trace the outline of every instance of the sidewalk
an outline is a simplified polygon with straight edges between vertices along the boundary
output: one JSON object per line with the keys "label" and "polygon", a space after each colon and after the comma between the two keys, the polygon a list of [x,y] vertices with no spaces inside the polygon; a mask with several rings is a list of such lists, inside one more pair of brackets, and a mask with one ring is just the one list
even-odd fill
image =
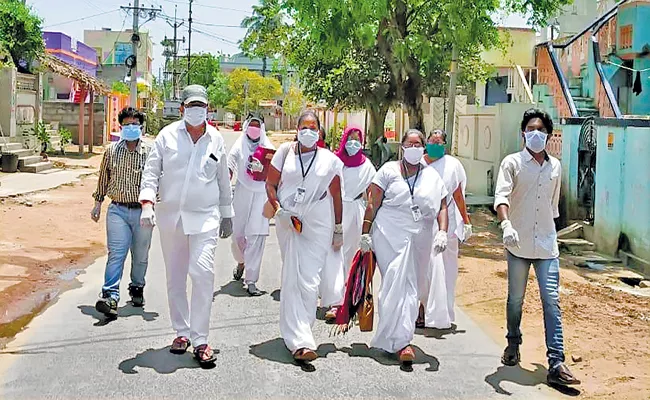
{"label": "sidewalk", "polygon": [[0,177],[0,198],[12,197],[20,195],[45,190],[53,189],[63,185],[79,181],[81,177],[96,173],[97,169],[87,168],[79,169],[63,170],[59,169],[49,170],[43,173],[20,173],[8,174]]}

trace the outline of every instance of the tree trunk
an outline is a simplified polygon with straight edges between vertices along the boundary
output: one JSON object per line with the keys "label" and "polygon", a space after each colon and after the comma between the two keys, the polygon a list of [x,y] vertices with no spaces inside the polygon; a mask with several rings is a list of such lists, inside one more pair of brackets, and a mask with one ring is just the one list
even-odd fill
{"label": "tree trunk", "polygon": [[370,104],[366,107],[369,115],[369,124],[366,130],[366,145],[370,147],[371,151],[371,158],[375,165],[378,165],[381,157],[380,149],[375,144],[376,140],[384,136],[384,128],[388,107],[383,105]]}
{"label": "tree trunk", "polygon": [[417,129],[426,134],[425,130],[423,113],[422,108],[422,89],[418,87],[414,87],[413,85],[409,85],[404,92],[404,104],[406,107],[409,119],[409,129]]}

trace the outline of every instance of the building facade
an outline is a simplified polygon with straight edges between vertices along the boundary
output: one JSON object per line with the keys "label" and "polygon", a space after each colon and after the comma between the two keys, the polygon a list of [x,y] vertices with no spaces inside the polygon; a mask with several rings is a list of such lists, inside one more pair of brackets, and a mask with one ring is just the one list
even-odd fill
{"label": "building facade", "polygon": [[[97,75],[98,62],[95,49],[61,32],[44,32],[43,35],[46,51],[64,62],[81,70],[94,77]],[[44,100],[49,101],[74,101],[74,97],[77,89],[74,81],[63,76],[51,73],[47,73],[44,77],[43,85],[44,95]]]}

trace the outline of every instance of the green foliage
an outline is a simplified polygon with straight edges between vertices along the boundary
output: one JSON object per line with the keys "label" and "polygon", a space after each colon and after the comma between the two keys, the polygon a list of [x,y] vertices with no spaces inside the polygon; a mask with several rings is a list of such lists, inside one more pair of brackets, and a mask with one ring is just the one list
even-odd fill
{"label": "green foliage", "polygon": [[346,125],[342,122],[340,122],[333,126],[329,129],[326,135],[326,142],[330,147],[332,149],[337,149],[339,145]]}
{"label": "green foliage", "polygon": [[[40,55],[44,52],[44,42],[41,29],[42,19],[31,12],[33,11],[21,1],[17,0],[2,0],[0,3],[0,45],[5,48],[11,57],[14,65],[18,68],[20,72],[30,72],[32,63]],[[26,62],[25,66],[21,66],[21,61]]]}
{"label": "green foliage", "polygon": [[264,100],[271,100],[276,98],[282,94],[282,89],[278,80],[274,78],[267,77],[263,77],[256,73],[245,69],[236,69],[229,75],[228,90],[231,94],[231,98],[226,107],[229,110],[242,117],[248,111],[259,111],[260,108],[259,103]]}
{"label": "green foliage", "polygon": [[296,86],[292,85],[285,96],[283,103],[283,111],[293,119],[299,115],[301,111],[305,108],[306,104],[306,99],[301,90]]}
{"label": "green foliage", "polygon": [[47,133],[47,128],[45,124],[41,121],[36,124],[36,125],[32,130],[33,133],[36,137],[40,143],[50,144],[51,138],[48,132]]}
{"label": "green foliage", "polygon": [[125,95],[129,95],[130,93],[130,87],[125,83],[120,81],[116,81],[115,83],[114,81],[111,88],[113,92]]}
{"label": "green foliage", "polygon": [[208,89],[208,97],[211,107],[216,108],[222,108],[226,106],[230,101],[232,96],[228,88],[229,77],[223,73],[219,71],[213,76],[213,80]]}
{"label": "green foliage", "polygon": [[290,45],[291,26],[286,22],[288,18],[283,9],[283,0],[260,0],[260,5],[253,5],[253,15],[245,18],[242,22],[241,27],[247,28],[247,32],[241,44],[242,49],[246,55],[262,58],[284,54]]}
{"label": "green foliage", "polygon": [[64,127],[60,127],[58,133],[60,137],[61,148],[62,147],[63,148],[69,144],[72,143],[72,134],[70,130]]}
{"label": "green foliage", "polygon": [[[220,73],[220,63],[218,58],[214,54],[208,53],[199,53],[197,54],[193,54],[190,59],[190,83],[201,85],[207,88],[211,85],[216,74]],[[177,71],[181,73],[179,83],[183,88],[187,83],[187,58],[179,58],[177,64]],[[173,70],[172,65],[168,65],[168,70]]]}
{"label": "green foliage", "polygon": [[156,136],[164,126],[164,122],[162,116],[152,111],[148,111],[145,115],[145,124],[146,134]]}

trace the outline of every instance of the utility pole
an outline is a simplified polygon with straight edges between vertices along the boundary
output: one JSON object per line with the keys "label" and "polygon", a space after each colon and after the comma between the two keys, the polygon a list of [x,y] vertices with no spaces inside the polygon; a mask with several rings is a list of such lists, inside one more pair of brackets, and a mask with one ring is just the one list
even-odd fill
{"label": "utility pole", "polygon": [[450,76],[450,81],[448,95],[448,104],[445,130],[448,138],[446,146],[448,154],[451,154],[452,144],[454,137],[455,111],[456,95],[457,90],[458,60],[459,55],[457,45],[453,43],[452,52],[452,56]]}
{"label": "utility pole", "polygon": [[168,20],[167,22],[174,30],[172,42],[172,49],[171,53],[172,57],[172,91],[174,100],[178,99],[179,95],[179,78],[180,72],[178,72],[178,42],[185,42],[185,38],[179,40],[177,36],[177,31],[184,23],[182,20],[179,24],[177,21],[177,6],[175,10],[174,20],[174,24],[171,24]]}
{"label": "utility pole", "polygon": [[188,23],[189,21],[188,30],[188,43],[187,66],[187,85],[191,85],[191,77],[190,73],[191,65],[191,49],[192,27],[192,6],[193,0],[189,0],[189,16]]}
{"label": "utility pole", "polygon": [[132,55],[128,58],[126,63],[130,71],[131,80],[130,85],[131,90],[130,97],[130,107],[137,107],[137,78],[138,50],[140,46],[140,40],[139,29],[140,23],[139,18],[142,14],[143,19],[148,16],[148,20],[145,23],[156,18],[158,12],[162,11],[162,7],[159,9],[140,7],[140,0],[134,0],[133,6],[120,7],[122,9],[133,13],[133,32],[131,37],[132,49]]}

